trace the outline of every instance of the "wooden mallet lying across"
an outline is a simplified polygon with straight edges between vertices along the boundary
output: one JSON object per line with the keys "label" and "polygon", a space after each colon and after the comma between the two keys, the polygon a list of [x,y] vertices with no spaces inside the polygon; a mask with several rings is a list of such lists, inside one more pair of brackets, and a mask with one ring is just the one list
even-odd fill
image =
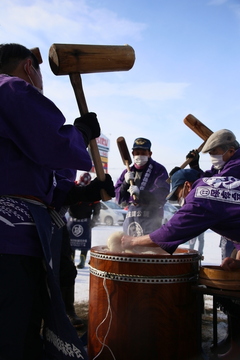
{"label": "wooden mallet lying across", "polygon": [[[69,75],[71,83],[73,87],[79,110],[81,115],[88,113],[88,109],[83,90],[81,78],[81,74],[101,72],[124,71],[130,70],[134,64],[135,60],[135,53],[132,47],[128,45],[118,46],[112,45],[92,45],[70,44],[54,44],[50,47],[49,54],[49,61],[51,69],[55,75]],[[92,139],[89,145],[98,180],[105,181],[105,175],[97,145],[96,140]],[[110,199],[106,192],[102,192],[102,199],[105,201]]]}

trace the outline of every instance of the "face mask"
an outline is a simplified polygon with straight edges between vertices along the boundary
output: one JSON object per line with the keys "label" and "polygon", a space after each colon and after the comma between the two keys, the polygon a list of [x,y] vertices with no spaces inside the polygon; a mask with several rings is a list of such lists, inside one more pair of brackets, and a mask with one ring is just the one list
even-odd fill
{"label": "face mask", "polygon": [[[25,68],[25,71],[30,81],[34,88],[40,92],[42,95],[43,93],[43,89],[39,88],[36,86],[35,85],[32,79],[28,74]],[[42,80],[36,69],[32,66],[32,68],[35,72],[37,75],[41,80],[42,82]]]}
{"label": "face mask", "polygon": [[180,205],[182,207],[183,206],[185,201],[184,197],[180,197],[178,200],[179,207]]}
{"label": "face mask", "polygon": [[[32,68],[40,80],[42,85],[42,78],[39,74],[37,70],[32,66]],[[43,89],[41,88],[39,88],[33,85],[42,95],[43,93]]]}
{"label": "face mask", "polygon": [[185,197],[183,196],[185,191],[185,183],[182,190],[182,196],[178,198],[178,202],[179,206],[183,207],[182,206],[184,205],[185,201]]}
{"label": "face mask", "polygon": [[133,156],[134,161],[134,165],[135,164],[139,167],[141,167],[145,165],[148,161],[148,156],[140,155],[135,155],[137,156]]}
{"label": "face mask", "polygon": [[210,155],[210,157],[213,167],[217,170],[223,169],[222,168],[226,162],[226,161],[223,160],[223,156],[225,155],[228,150],[223,154],[219,155]]}

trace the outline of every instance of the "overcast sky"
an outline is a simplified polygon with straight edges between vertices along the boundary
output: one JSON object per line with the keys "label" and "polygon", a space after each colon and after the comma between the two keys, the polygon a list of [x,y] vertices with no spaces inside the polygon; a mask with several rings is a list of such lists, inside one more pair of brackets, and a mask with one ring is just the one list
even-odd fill
{"label": "overcast sky", "polygon": [[[113,0],[28,0],[1,0],[0,43],[17,42],[29,48],[40,47],[43,60],[41,67],[44,81],[44,94],[56,103],[65,116],[67,123],[72,123],[79,113],[73,91],[68,76],[55,76],[51,71],[48,61],[49,48],[54,43],[116,45],[130,44],[135,51],[136,59],[133,67],[130,71],[88,74],[82,75],[83,86],[89,110],[97,113],[103,134],[110,138],[109,172],[115,181],[124,168],[116,143],[117,137],[124,136],[131,151],[134,138],[142,136],[150,139],[152,143],[153,159],[163,164],[169,172],[174,166],[183,164],[188,151],[201,145],[202,140],[183,123],[183,119],[190,113],[194,115],[213,131],[225,128],[232,130],[240,141],[240,70],[240,0],[234,0]],[[201,165],[204,170],[210,168],[209,155],[201,155]]]}

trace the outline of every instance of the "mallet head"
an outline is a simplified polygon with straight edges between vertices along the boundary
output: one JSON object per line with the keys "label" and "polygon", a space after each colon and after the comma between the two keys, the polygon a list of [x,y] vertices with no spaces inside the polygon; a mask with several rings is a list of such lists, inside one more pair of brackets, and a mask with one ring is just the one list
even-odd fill
{"label": "mallet head", "polygon": [[34,54],[37,59],[39,64],[43,63],[42,57],[40,51],[38,47],[34,47],[36,48],[31,48],[30,51]]}
{"label": "mallet head", "polygon": [[135,60],[135,53],[132,47],[128,45],[119,46],[111,45],[92,45],[70,44],[53,44],[49,50],[49,61],[51,69],[55,75],[68,75],[71,73],[81,73],[79,74],[102,72],[125,71],[129,70],[133,67]]}

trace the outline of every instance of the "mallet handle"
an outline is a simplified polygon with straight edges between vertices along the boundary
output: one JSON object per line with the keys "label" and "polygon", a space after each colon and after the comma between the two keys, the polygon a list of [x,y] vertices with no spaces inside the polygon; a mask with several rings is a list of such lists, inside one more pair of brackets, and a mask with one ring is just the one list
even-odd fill
{"label": "mallet handle", "polygon": [[[130,154],[124,137],[121,136],[117,138],[117,145],[121,156],[124,164],[126,166],[128,173],[130,170],[130,165],[132,162]],[[134,181],[132,180],[130,180],[130,185],[134,185]],[[133,194],[133,199],[136,200],[136,196],[134,195]]]}
{"label": "mallet handle", "polygon": [[[197,151],[200,152],[202,149],[204,145],[207,140],[211,135],[213,133],[210,129],[194,116],[191,113],[184,118],[183,122],[193,131],[200,137],[205,141],[198,147]],[[183,169],[194,159],[190,158],[188,158],[180,167],[182,169]],[[170,182],[170,178],[169,177],[166,181],[169,183]]]}
{"label": "mallet handle", "polygon": [[[179,167],[182,169],[184,169],[193,159],[194,158],[189,158]],[[196,150],[198,151],[198,153],[201,151],[205,143],[204,141]]]}
{"label": "mallet handle", "polygon": [[[70,79],[75,95],[80,113],[82,115],[88,113],[88,109],[85,97],[83,90],[81,76],[79,73],[73,73],[69,74]],[[100,181],[104,181],[105,179],[105,174],[102,165],[102,163],[97,144],[96,139],[91,139],[89,145],[93,161],[96,171],[97,177]],[[107,193],[106,191],[102,189],[101,192],[101,196],[103,201],[106,201],[111,199],[111,198]]]}
{"label": "mallet handle", "polygon": [[[183,169],[194,159],[192,158],[188,158],[183,164],[179,166],[181,168],[179,169]],[[205,143],[204,141],[196,150],[198,151],[198,153],[201,151]],[[171,178],[170,177],[165,181],[168,183],[170,183],[171,182]]]}
{"label": "mallet handle", "polygon": [[121,136],[117,138],[117,145],[121,156],[124,164],[125,165],[129,167],[132,162],[130,154],[124,137]]}

